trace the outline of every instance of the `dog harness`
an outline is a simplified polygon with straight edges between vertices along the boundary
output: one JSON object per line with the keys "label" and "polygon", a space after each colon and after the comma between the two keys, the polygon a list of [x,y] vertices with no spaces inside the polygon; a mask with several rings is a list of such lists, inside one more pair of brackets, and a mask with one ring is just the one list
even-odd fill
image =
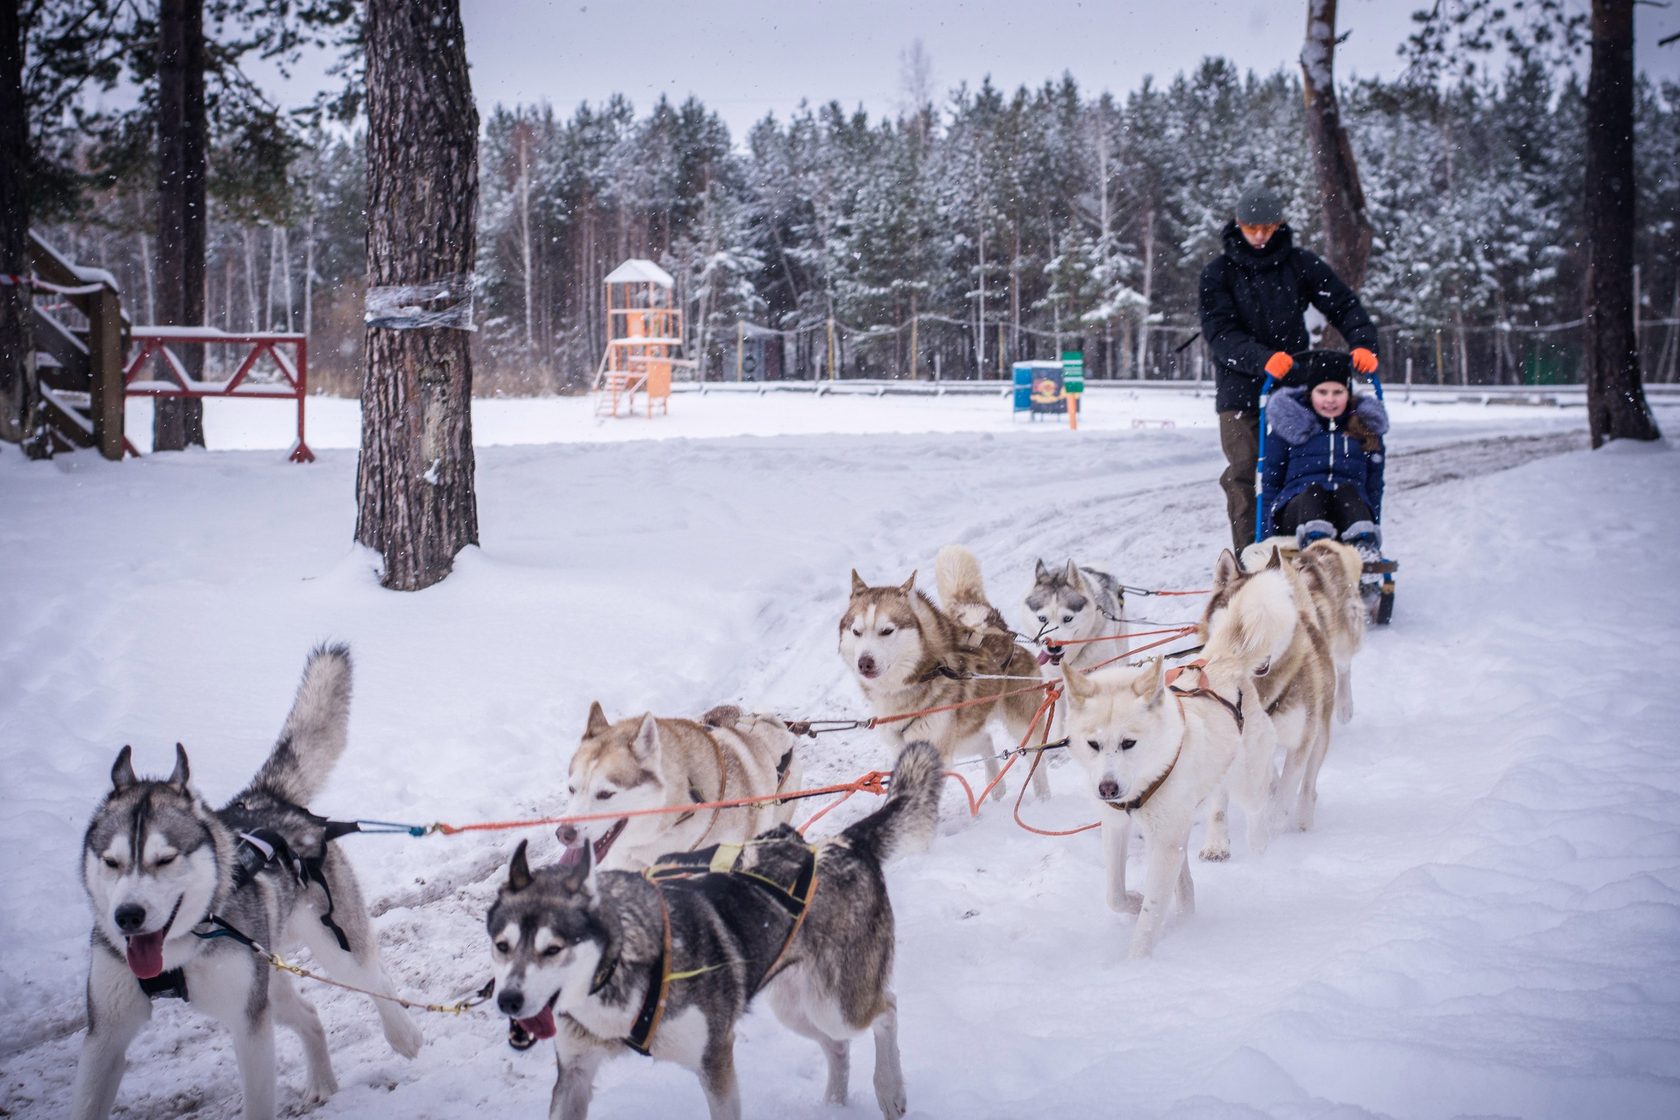
{"label": "dog harness", "polygon": [[148,979],[136,978],[141,990],[149,999],[168,998],[177,998],[189,1003],[187,982],[182,968],[178,967],[163,972],[156,976]]}
{"label": "dog harness", "polygon": [[[642,874],[655,889],[660,901],[662,929],[659,954],[652,966],[657,982],[650,982],[641,1007],[623,1044],[639,1053],[649,1055],[673,982],[692,978],[728,965],[717,964],[681,971],[670,968],[672,953],[671,922],[666,890],[697,888],[710,875],[726,875],[751,885],[788,914],[791,927],[778,950],[749,994],[756,995],[773,977],[801,927],[817,885],[816,847],[802,843],[802,855],[791,871],[791,883],[781,883],[752,868],[741,867],[752,841],[722,844],[700,851],[669,854]],[[592,982],[591,995],[606,985],[620,961],[617,956],[599,966]]]}
{"label": "dog harness", "polygon": [[[721,802],[727,798],[728,786],[728,771],[723,749],[711,731],[717,725],[707,724],[706,737],[714,751],[719,777],[719,787],[716,797],[708,799],[692,782],[689,789],[690,799],[697,805],[709,800]],[[712,816],[706,828],[690,849],[691,852],[702,844],[715,826],[723,808],[720,804],[712,809]],[[696,810],[690,810],[677,816],[673,822],[673,828],[693,818]]]}
{"label": "dog harness", "polygon": [[320,854],[309,857],[300,856],[279,832],[272,829],[257,829],[239,834],[240,841],[233,876],[233,887],[237,890],[253,881],[257,875],[272,865],[277,865],[289,872],[305,889],[311,883],[319,885],[328,903],[319,921],[331,931],[343,952],[351,952],[346,932],[333,918],[335,904],[323,868],[326,853],[325,844],[352,830],[355,826],[334,828],[335,823],[318,817],[316,821],[326,827]]}

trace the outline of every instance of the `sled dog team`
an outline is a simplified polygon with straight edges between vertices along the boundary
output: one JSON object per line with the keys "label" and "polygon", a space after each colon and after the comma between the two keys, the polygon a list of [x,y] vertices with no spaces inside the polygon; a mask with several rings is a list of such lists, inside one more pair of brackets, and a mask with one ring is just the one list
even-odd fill
{"label": "sled dog team", "polygon": [[[551,1038],[559,1067],[550,1120],[583,1120],[600,1063],[627,1047],[695,1071],[714,1119],[741,1115],[733,1052],[735,1025],[760,993],[786,1027],[818,1043],[827,1061],[826,1100],[842,1104],[848,1095],[849,1040],[866,1031],[875,1039],[875,1097],[886,1120],[906,1112],[891,980],[895,935],[882,861],[932,842],[945,767],[978,754],[995,777],[994,719],[1021,743],[1044,699],[1039,665],[986,596],[974,555],[950,545],[936,559],[937,604],[909,579],[874,587],[853,572],[838,647],[875,716],[928,713],[877,726],[898,754],[885,803],[835,836],[810,842],[791,826],[787,802],[721,807],[715,804],[802,789],[795,734],[779,718],[719,706],[697,720],[640,716],[614,722],[594,703],[569,770],[566,815],[596,818],[560,827],[558,862],[534,868],[521,841],[487,918],[496,1001],[518,1049]],[[314,650],[276,745],[247,788],[216,810],[191,787],[188,757],[180,745],[168,779],[141,779],[125,746],[84,838],[83,881],[94,912],[85,1037],[74,1086],[76,1120],[110,1114],[130,1047],[160,996],[184,998],[231,1029],[247,1120],[276,1115],[275,1024],[301,1037],[307,1066],[306,1103],[322,1102],[336,1090],[325,1029],[294,981],[260,954],[306,947],[333,978],[372,994],[385,1036],[397,1054],[415,1057],[423,1041],[384,970],[361,890],[330,822],[306,809],[345,749],[351,688],[348,649],[331,645]],[[1051,717],[1101,818],[1109,905],[1137,914],[1130,954],[1149,954],[1171,909],[1194,909],[1188,845],[1193,822],[1207,818],[1202,859],[1229,858],[1228,799],[1243,807],[1250,851],[1259,854],[1280,822],[1310,828],[1333,718],[1351,717],[1350,662],[1364,635],[1357,552],[1325,539],[1292,556],[1221,554],[1201,624],[1202,658],[1170,673],[1161,661],[1101,667],[1125,642],[1070,643],[1057,666],[1064,697]],[[1123,592],[1110,575],[1070,562],[1054,569],[1039,561],[1023,615],[1037,638],[1102,639],[1124,636]],[[1141,894],[1126,890],[1126,856],[1134,831],[1144,837],[1146,872]],[[1034,788],[1049,792],[1045,766]]]}

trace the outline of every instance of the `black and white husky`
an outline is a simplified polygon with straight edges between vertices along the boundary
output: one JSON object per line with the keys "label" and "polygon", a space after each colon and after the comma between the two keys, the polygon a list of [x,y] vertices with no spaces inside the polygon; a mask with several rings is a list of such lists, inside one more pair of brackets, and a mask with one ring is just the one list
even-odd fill
{"label": "black and white husky", "polygon": [[907,1109],[897,1042],[896,1001],[889,987],[896,935],[880,862],[895,850],[927,843],[936,824],[941,762],[931,745],[918,741],[901,752],[884,806],[832,839],[812,846],[786,824],[743,843],[669,856],[640,873],[594,869],[587,844],[570,850],[567,862],[531,871],[522,842],[487,920],[500,1010],[513,1020],[509,1039],[522,1048],[541,1038],[554,1038],[559,1070],[549,1113],[551,1120],[584,1120],[599,1064],[626,1046],[697,1072],[714,1120],[740,1117],[740,1101],[733,1061],[734,1027],[755,994],[764,990],[781,1022],[821,1045],[828,1062],[826,1099],[843,1104],[848,1091],[848,1038],[870,1029],[876,1042],[875,1091],[884,1118],[897,1120]]}
{"label": "black and white husky", "polygon": [[[279,953],[301,943],[340,981],[392,995],[357,881],[344,854],[327,840],[326,822],[303,807],[320,789],[346,743],[351,674],[348,649],[335,645],[314,650],[277,744],[249,787],[215,811],[190,787],[187,753],[177,744],[174,771],[167,780],[138,779],[126,745],[112,768],[113,788],[95,814],[83,841],[83,879],[95,916],[87,994],[87,1031],[77,1071],[73,1115],[78,1120],[104,1118],[113,1107],[129,1045],[150,1018],[152,998],[181,997],[230,1028],[241,1077],[245,1120],[268,1120],[275,1115],[276,1078],[273,1025],[280,1022],[301,1036],[308,1064],[308,1100],[323,1101],[336,1090],[324,1029],[312,1006],[242,940],[241,936]],[[387,1040],[404,1057],[417,1055],[423,1035],[403,1010],[388,1000],[375,1000]]]}

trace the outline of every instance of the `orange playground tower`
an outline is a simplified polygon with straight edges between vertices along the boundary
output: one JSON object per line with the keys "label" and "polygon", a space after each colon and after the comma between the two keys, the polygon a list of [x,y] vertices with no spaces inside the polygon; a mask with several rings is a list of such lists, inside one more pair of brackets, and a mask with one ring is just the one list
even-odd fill
{"label": "orange playground tower", "polygon": [[655,263],[644,259],[628,259],[605,278],[607,343],[594,382],[597,416],[617,416],[622,403],[626,416],[636,414],[636,393],[645,394],[647,415],[652,418],[656,402],[662,414],[667,412],[673,374],[676,368],[693,369],[695,363],[681,357],[684,328],[682,311],[674,304],[674,279]]}

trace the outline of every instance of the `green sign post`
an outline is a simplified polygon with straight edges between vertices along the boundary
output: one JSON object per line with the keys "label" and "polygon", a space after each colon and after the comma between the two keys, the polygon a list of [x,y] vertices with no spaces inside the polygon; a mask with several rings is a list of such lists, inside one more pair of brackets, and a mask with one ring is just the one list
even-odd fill
{"label": "green sign post", "polygon": [[1061,358],[1063,373],[1063,393],[1067,397],[1070,429],[1077,430],[1077,418],[1079,399],[1084,389],[1084,368],[1082,351],[1062,351]]}

